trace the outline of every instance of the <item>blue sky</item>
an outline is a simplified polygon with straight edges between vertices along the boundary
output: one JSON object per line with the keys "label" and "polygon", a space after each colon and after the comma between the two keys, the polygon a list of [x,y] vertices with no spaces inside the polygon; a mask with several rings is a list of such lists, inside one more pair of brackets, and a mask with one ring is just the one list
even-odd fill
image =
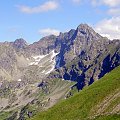
{"label": "blue sky", "polygon": [[58,35],[60,31],[64,32],[69,30],[73,28],[76,29],[77,26],[81,23],[86,23],[93,27],[97,32],[112,39],[115,38],[120,38],[120,0],[1,0],[0,9],[0,41],[13,41],[18,38],[22,38],[26,40],[29,43],[34,43],[32,42],[37,41],[42,37],[51,34],[53,34]]}

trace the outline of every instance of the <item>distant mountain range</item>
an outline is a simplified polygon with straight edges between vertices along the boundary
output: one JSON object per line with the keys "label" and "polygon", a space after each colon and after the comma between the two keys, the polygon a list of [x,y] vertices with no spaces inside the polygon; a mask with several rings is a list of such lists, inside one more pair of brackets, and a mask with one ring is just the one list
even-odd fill
{"label": "distant mountain range", "polygon": [[[26,113],[28,111],[32,111],[34,115],[35,111],[40,111],[48,108],[52,106],[61,99],[63,99],[69,92],[71,88],[77,88],[78,91],[84,88],[83,87],[91,85],[95,81],[99,79],[109,72],[115,68],[120,65],[120,40],[112,40],[112,41],[105,37],[103,37],[97,33],[90,27],[86,24],[80,24],[76,30],[72,29],[68,32],[62,33],[58,36],[53,35],[47,36],[32,44],[28,44],[24,39],[18,39],[13,42],[6,42],[0,43],[0,116],[5,114],[4,118],[8,118],[12,115],[16,115],[13,117],[16,119],[25,119]],[[33,109],[31,110],[30,108],[33,104]]]}

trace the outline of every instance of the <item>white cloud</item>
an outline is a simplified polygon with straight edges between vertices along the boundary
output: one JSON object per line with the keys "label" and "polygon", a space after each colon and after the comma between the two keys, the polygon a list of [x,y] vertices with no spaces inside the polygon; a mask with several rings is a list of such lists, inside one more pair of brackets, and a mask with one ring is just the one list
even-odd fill
{"label": "white cloud", "polygon": [[110,10],[109,8],[108,14],[115,16],[120,15],[120,8],[111,8]]}
{"label": "white cloud", "polygon": [[94,5],[98,5],[103,4],[111,7],[115,7],[120,5],[120,0],[91,0],[92,4]]}
{"label": "white cloud", "polygon": [[105,36],[109,38],[110,39],[120,39],[120,17],[113,17],[110,19],[105,19],[101,21],[98,23],[97,24],[95,27],[95,30],[103,36]]}
{"label": "white cloud", "polygon": [[76,3],[80,3],[82,1],[80,0],[72,0],[72,2]]}
{"label": "white cloud", "polygon": [[43,4],[35,7],[31,7],[22,5],[19,5],[17,6],[21,12],[29,14],[36,13],[46,12],[50,10],[54,10],[58,8],[58,3],[54,1],[48,1]]}
{"label": "white cloud", "polygon": [[103,3],[111,7],[119,6],[120,4],[120,0],[102,0]]}
{"label": "white cloud", "polygon": [[55,36],[59,35],[60,31],[55,29],[47,28],[45,29],[43,29],[39,30],[39,34],[44,35],[42,36],[53,35],[57,35]]}

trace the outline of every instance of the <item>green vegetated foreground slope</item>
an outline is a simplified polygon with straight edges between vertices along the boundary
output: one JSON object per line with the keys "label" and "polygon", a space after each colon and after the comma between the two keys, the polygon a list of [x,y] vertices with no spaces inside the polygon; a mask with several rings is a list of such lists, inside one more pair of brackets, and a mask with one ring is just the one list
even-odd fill
{"label": "green vegetated foreground slope", "polygon": [[119,66],[109,73],[107,74],[102,78],[98,81],[94,82],[91,86],[85,88],[80,92],[70,98],[67,99],[62,101],[46,111],[40,113],[35,116],[32,120],[120,120],[120,66]]}

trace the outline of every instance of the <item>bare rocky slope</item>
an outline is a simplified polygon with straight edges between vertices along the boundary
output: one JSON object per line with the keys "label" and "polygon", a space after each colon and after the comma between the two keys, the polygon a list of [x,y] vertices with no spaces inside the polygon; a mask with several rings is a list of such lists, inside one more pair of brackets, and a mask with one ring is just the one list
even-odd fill
{"label": "bare rocky slope", "polygon": [[[68,32],[62,33],[58,36],[51,35],[43,38],[37,42],[29,45],[24,39],[18,39],[13,42],[6,42],[0,43],[0,109],[1,113],[0,115],[7,112],[8,116],[11,115],[16,115],[15,119],[25,119],[26,111],[31,111],[35,114],[35,111],[47,109],[53,105],[58,101],[66,96],[71,88],[77,87],[78,90],[82,89],[84,86],[92,84],[96,80],[97,80],[116,67],[120,64],[120,40],[115,40],[111,41],[95,32],[93,29],[86,24],[80,24],[76,30],[72,29]],[[31,106],[35,109],[30,110]],[[73,80],[75,82],[69,82]]]}

